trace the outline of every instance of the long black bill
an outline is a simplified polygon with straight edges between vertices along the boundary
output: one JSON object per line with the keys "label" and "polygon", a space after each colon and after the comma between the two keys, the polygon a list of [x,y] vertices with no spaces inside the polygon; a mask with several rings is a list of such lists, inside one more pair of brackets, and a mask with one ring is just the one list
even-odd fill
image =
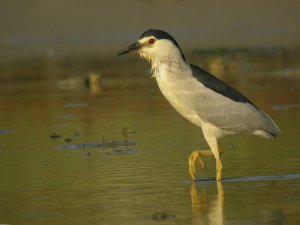
{"label": "long black bill", "polygon": [[137,51],[141,46],[137,41],[136,43],[134,43],[123,49],[117,53],[118,56],[123,55],[128,53]]}

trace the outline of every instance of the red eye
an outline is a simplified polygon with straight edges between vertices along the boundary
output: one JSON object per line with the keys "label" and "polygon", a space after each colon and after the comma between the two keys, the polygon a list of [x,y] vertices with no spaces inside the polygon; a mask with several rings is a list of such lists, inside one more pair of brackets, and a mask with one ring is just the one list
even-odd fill
{"label": "red eye", "polygon": [[152,45],[153,44],[155,43],[156,39],[152,38],[151,37],[148,41],[148,43]]}

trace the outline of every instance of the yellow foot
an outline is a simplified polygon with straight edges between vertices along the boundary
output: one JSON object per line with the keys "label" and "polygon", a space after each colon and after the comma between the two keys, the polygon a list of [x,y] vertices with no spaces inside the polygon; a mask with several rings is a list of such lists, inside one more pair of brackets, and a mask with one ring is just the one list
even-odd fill
{"label": "yellow foot", "polygon": [[210,155],[212,154],[210,150],[206,150],[198,151],[200,150],[196,150],[192,152],[192,153],[189,157],[189,170],[190,176],[191,176],[193,181],[197,180],[196,179],[196,172],[195,165],[197,161],[199,161],[201,168],[204,169],[206,168],[205,164],[201,157],[201,156],[206,155]]}
{"label": "yellow foot", "polygon": [[[204,169],[206,168],[205,164],[201,157],[204,156],[214,156],[214,155],[211,150],[196,150],[192,152],[192,153],[189,157],[189,172],[192,179],[194,182],[196,179],[196,172],[195,165],[197,161],[199,161],[201,168]],[[216,179],[217,181],[221,181],[222,177],[222,165],[221,161],[218,156],[216,160]],[[219,153],[221,154],[224,150],[219,146]]]}

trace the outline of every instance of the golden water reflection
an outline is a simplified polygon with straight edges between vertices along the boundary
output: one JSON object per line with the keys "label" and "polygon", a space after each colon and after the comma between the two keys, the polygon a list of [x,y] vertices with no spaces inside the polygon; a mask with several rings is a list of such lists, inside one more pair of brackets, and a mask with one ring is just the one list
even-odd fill
{"label": "golden water reflection", "polygon": [[[216,182],[217,193],[213,195],[213,196],[204,189],[204,190],[200,187],[197,188],[197,186],[195,182],[192,183],[191,190],[191,198],[193,218],[193,224],[195,225],[206,224],[223,225],[224,223],[223,206],[224,208],[224,197],[225,199],[223,185],[221,181],[217,181],[219,182]],[[200,194],[199,192],[197,189],[200,189]]]}

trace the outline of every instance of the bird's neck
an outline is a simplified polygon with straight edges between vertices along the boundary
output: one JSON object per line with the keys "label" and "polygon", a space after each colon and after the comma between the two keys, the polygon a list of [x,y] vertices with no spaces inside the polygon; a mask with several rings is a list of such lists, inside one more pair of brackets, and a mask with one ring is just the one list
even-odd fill
{"label": "bird's neck", "polygon": [[152,77],[156,77],[162,75],[163,73],[173,75],[178,75],[183,74],[182,72],[187,70],[191,68],[190,67],[188,63],[180,57],[168,57],[170,58],[160,59],[155,59],[151,60],[151,65]]}

